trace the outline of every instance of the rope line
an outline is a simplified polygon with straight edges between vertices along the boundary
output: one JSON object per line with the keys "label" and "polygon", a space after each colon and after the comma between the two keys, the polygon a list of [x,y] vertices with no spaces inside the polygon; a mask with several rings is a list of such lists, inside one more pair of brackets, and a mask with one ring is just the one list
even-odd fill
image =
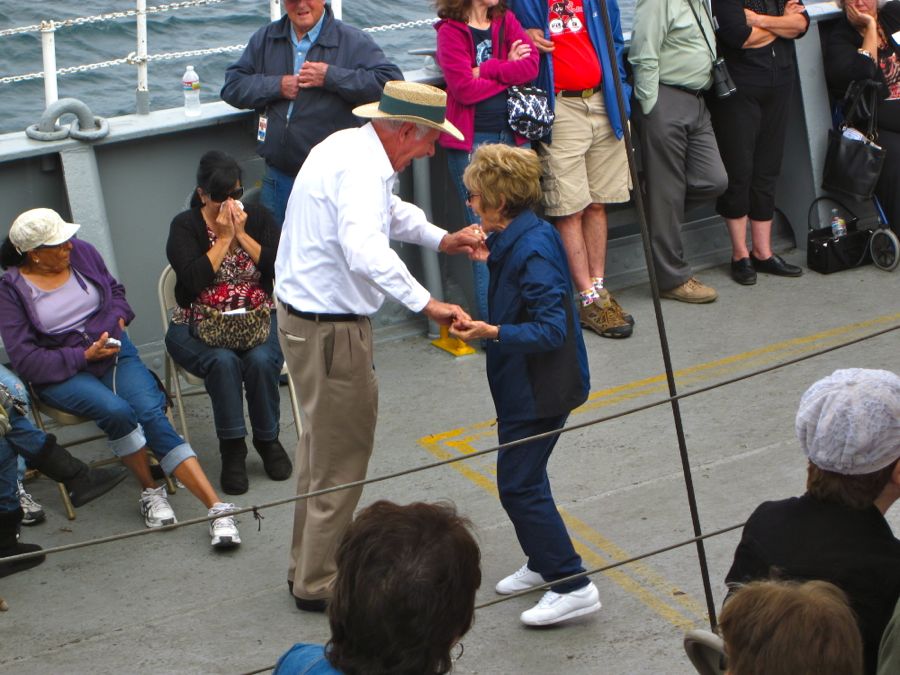
{"label": "rope line", "polygon": [[[769,366],[670,397],[664,398],[584,422],[566,426],[563,430],[547,432],[462,455],[386,474],[279,499],[261,504],[238,508],[228,514],[236,516],[251,512],[258,525],[258,531],[262,526],[262,515],[259,511],[339,491],[383,482],[461,462],[491,454],[553,435],[573,432],[667,404],[705,393],[820,356],[900,329],[900,324],[893,326]],[[196,517],[158,528],[147,528],[44,549],[35,552],[20,554],[3,558],[6,563],[47,555],[66,552],[141,536],[146,536],[212,521],[221,516]],[[698,534],[691,542],[701,542],[704,537]]]}
{"label": "rope line", "polygon": [[[475,605],[474,609],[477,611],[534,593],[539,590],[547,591],[553,585],[601,573],[699,542],[714,537],[719,536],[744,527],[745,521],[729,526],[646,552],[574,575],[533,587],[527,590],[506,595]],[[240,675],[256,675],[274,670],[276,663],[269,666],[246,672]]]}

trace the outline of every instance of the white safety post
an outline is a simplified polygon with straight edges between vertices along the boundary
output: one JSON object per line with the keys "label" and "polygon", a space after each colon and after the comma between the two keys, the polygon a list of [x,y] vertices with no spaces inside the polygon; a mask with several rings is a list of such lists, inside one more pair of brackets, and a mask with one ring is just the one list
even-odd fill
{"label": "white safety post", "polygon": [[331,0],[331,5],[335,19],[342,20],[342,0]]}
{"label": "white safety post", "polygon": [[58,100],[57,71],[55,47],[55,23],[52,21],[41,21],[41,30],[43,64],[45,99],[45,108]]}
{"label": "white safety post", "polygon": [[149,114],[149,87],[147,53],[147,29],[146,0],[136,0],[136,55],[138,74],[138,80],[136,94],[136,113],[141,114]]}
{"label": "white safety post", "polygon": [[280,0],[270,0],[270,17],[273,22],[281,18],[282,14],[281,8],[281,4]]}

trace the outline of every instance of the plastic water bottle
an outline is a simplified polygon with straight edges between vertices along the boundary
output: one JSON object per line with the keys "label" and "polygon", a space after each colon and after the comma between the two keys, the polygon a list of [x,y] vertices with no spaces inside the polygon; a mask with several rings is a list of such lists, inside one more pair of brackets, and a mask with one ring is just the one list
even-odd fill
{"label": "plastic water bottle", "polygon": [[836,208],[831,211],[831,222],[832,236],[836,238],[846,235],[847,232],[845,220],[840,215]]}
{"label": "plastic water bottle", "polygon": [[200,91],[200,83],[198,74],[195,72],[193,66],[188,65],[182,79],[184,95],[184,112],[187,117],[201,116]]}

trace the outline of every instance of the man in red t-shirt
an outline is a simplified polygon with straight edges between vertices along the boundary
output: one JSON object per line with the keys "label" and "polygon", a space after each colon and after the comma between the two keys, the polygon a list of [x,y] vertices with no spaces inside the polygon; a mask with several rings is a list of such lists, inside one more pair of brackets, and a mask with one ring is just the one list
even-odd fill
{"label": "man in red t-shirt", "polygon": [[[607,54],[595,45],[591,37],[599,32],[598,11],[591,0],[537,0],[546,6],[544,27],[526,27],[539,51],[546,55],[542,67],[549,61],[556,116],[550,137],[539,143],[537,148],[544,164],[544,207],[546,215],[553,218],[563,240],[576,289],[580,295],[580,318],[582,324],[606,338],[626,338],[632,334],[634,321],[622,309],[604,286],[607,239],[606,204],[628,202],[631,185],[626,152],[620,129],[614,129],[607,112],[607,104],[615,105],[603,87],[603,72],[619,74],[619,63],[604,69]],[[513,8],[528,4],[534,10],[535,0],[518,0]]]}

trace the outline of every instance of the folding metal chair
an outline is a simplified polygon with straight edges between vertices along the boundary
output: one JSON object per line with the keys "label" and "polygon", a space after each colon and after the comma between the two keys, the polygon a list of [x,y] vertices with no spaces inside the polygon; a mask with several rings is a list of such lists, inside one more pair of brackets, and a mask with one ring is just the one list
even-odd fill
{"label": "folding metal chair", "polygon": [[[187,420],[185,413],[183,400],[185,396],[201,394],[205,392],[203,379],[192,374],[179,366],[166,350],[165,355],[165,362],[164,385],[168,391],[173,392],[181,423],[182,433],[186,441],[190,443]],[[167,332],[173,308],[177,305],[174,293],[176,277],[171,265],[167,265],[162,272],[158,284],[158,294],[163,332]],[[280,373],[287,376],[287,384],[296,431],[299,439],[301,431],[301,419],[296,392],[291,376],[285,363]],[[182,392],[181,379],[194,388],[186,392]]]}

